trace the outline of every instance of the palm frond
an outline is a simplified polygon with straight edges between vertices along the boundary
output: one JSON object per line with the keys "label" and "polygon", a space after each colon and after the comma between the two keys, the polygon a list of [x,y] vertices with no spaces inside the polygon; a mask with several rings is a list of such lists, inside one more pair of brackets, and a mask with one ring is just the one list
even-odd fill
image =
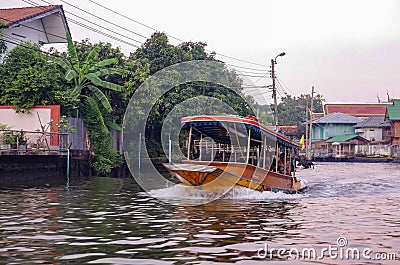
{"label": "palm frond", "polygon": [[71,69],[72,69],[72,65],[71,64],[67,59],[56,56],[51,56],[51,60],[55,63],[61,67],[65,70],[67,71]]}
{"label": "palm frond", "polygon": [[65,79],[69,82],[73,79],[77,77],[78,76],[77,72],[73,69],[72,68],[68,70],[67,71],[65,75]]}
{"label": "palm frond", "polygon": [[77,54],[76,48],[72,40],[72,39],[71,35],[67,32],[66,36],[68,45],[68,52],[70,56],[70,58],[73,68],[77,71],[79,71],[80,68],[79,61]]}
{"label": "palm frond", "polygon": [[108,75],[118,75],[123,76],[128,74],[129,72],[128,70],[113,68],[103,68],[105,69],[101,69],[93,73],[99,77],[105,76]]}
{"label": "palm frond", "polygon": [[113,123],[113,118],[111,113],[106,113],[102,112],[103,114],[103,118],[106,125],[110,128],[115,130],[120,131],[122,130],[122,127],[116,123],[114,121]]}
{"label": "palm frond", "polygon": [[89,71],[91,72],[95,72],[102,68],[107,67],[105,66],[113,65],[118,63],[118,59],[116,58],[109,58],[111,59],[106,59],[99,62],[98,62],[90,67]]}
{"label": "palm frond", "polygon": [[73,88],[72,93],[72,95],[77,98],[78,98],[81,93],[82,87],[78,85],[77,85]]}
{"label": "palm frond", "polygon": [[104,119],[100,109],[99,108],[97,100],[91,97],[87,97],[87,101],[91,109],[96,112],[96,116],[99,124],[100,124],[100,127],[103,132],[108,133],[108,129],[104,121]]}
{"label": "palm frond", "polygon": [[86,75],[86,78],[90,80],[91,81],[93,85],[105,88],[119,92],[123,92],[124,91],[124,87],[113,83],[101,80],[98,76],[92,73],[90,73]]}
{"label": "palm frond", "polygon": [[118,131],[121,131],[122,129],[122,127],[116,123],[111,121],[105,120],[105,124],[110,128],[114,129]]}
{"label": "palm frond", "polygon": [[95,60],[96,57],[101,50],[103,46],[100,44],[98,45],[97,45],[90,51],[85,60],[83,68],[88,69],[92,68],[91,67],[91,66]]}
{"label": "palm frond", "polygon": [[103,107],[104,107],[106,111],[110,113],[112,112],[112,108],[107,97],[106,97],[102,91],[95,86],[91,85],[88,85],[88,87],[92,93],[95,98],[96,98],[97,102],[101,103]]}

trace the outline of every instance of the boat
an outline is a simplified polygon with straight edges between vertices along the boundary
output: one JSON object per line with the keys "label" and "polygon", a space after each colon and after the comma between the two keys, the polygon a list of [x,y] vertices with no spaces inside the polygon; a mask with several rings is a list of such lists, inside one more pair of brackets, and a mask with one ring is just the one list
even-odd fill
{"label": "boat", "polygon": [[217,191],[223,189],[228,189],[236,185],[259,191],[266,191],[292,193],[303,191],[307,187],[302,181],[297,179],[296,175],[295,160],[301,147],[299,143],[293,141],[281,134],[263,126],[255,116],[242,117],[234,115],[222,115],[218,116],[202,115],[198,116],[185,117],[181,119],[182,131],[188,133],[182,149],[185,154],[185,159],[178,163],[164,163],[163,166],[177,178],[183,185],[210,191]]}

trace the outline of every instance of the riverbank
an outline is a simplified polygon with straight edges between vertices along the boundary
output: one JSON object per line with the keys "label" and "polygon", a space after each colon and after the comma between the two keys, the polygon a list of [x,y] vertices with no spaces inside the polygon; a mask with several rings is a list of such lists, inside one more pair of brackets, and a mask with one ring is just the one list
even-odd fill
{"label": "riverbank", "polygon": [[90,176],[91,174],[89,159],[89,154],[86,152],[70,152],[69,155],[65,152],[56,152],[52,153],[40,154],[35,155],[19,154],[14,154],[0,155],[0,187],[8,188],[26,186],[30,186],[34,183],[39,185],[44,184],[64,182],[66,177],[72,177]]}
{"label": "riverbank", "polygon": [[343,157],[339,158],[333,157],[324,157],[326,158],[320,157],[316,157],[311,161],[318,162],[342,162],[363,163],[400,163],[400,160],[395,158],[385,157]]}

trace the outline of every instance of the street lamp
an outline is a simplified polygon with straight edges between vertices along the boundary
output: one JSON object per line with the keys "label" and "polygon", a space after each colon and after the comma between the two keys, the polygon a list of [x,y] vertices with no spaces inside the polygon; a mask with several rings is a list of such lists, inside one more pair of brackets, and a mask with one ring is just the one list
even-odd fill
{"label": "street lamp", "polygon": [[276,63],[277,65],[276,59],[285,55],[287,53],[283,52],[274,57],[276,58],[275,59],[271,59],[271,69],[272,85],[272,95],[274,99],[274,103],[275,119],[275,129],[278,130],[278,110],[276,93],[275,78],[275,72],[274,67]]}
{"label": "street lamp", "polygon": [[274,62],[276,65],[277,63],[276,61],[277,57],[281,57],[285,55],[287,53],[283,52],[279,54],[275,57]]}

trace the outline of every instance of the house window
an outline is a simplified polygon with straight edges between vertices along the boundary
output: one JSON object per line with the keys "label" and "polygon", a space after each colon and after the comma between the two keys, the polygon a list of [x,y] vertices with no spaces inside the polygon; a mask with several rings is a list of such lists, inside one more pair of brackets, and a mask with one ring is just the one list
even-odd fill
{"label": "house window", "polygon": [[376,131],[374,129],[370,129],[371,132]]}

